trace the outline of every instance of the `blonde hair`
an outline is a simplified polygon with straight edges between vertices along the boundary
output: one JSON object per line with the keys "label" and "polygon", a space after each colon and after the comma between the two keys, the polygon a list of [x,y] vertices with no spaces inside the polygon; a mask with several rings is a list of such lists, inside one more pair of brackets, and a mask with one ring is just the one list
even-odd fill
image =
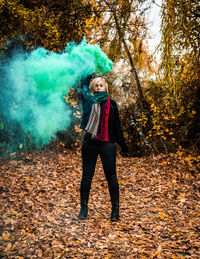
{"label": "blonde hair", "polygon": [[100,77],[97,77],[95,78],[91,81],[89,86],[91,93],[94,93],[94,88],[97,83],[102,82],[103,86],[105,86],[107,93],[108,91],[108,84],[106,80],[104,78]]}

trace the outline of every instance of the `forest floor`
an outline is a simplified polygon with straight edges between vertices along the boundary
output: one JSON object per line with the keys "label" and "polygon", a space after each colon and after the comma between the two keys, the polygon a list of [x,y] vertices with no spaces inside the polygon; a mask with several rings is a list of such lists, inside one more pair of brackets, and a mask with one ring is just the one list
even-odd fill
{"label": "forest floor", "polygon": [[[180,157],[180,153],[161,154],[154,157],[126,157],[117,156],[117,173],[120,190],[120,222],[110,222],[111,204],[107,185],[100,160],[98,160],[90,194],[88,218],[82,221],[77,218],[80,208],[80,196],[79,192],[81,177],[81,156],[80,147],[76,150],[70,150],[59,147],[55,149],[48,149],[23,155],[15,160],[0,159],[0,202],[1,206],[0,217],[0,258],[123,258],[200,258],[200,174],[194,170],[190,170],[187,164]],[[183,149],[183,155],[188,155]]]}

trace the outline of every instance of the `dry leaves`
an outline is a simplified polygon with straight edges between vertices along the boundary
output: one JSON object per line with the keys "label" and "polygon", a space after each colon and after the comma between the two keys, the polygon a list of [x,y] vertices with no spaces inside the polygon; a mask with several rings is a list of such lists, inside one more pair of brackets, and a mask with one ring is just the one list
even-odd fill
{"label": "dry leaves", "polygon": [[90,195],[88,220],[80,221],[77,217],[80,208],[79,195],[81,176],[81,157],[80,148],[76,151],[65,150],[60,148],[60,150],[45,150],[22,156],[20,160],[1,160],[0,189],[1,196],[0,241],[1,258],[144,258],[200,258],[200,185],[200,176],[198,172],[192,172],[175,156],[160,155],[154,158],[123,158],[118,155],[117,164],[117,171],[120,189],[120,211],[121,221],[114,223],[110,222],[111,204],[107,185],[100,160],[98,161]]}

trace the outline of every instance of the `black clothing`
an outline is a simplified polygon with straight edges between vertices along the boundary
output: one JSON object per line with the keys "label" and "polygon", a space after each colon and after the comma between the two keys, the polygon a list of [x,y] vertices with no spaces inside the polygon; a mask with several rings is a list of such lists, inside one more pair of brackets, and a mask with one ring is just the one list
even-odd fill
{"label": "black clothing", "polygon": [[[113,100],[111,100],[110,111],[108,123],[108,129],[109,141],[101,141],[90,138],[93,136],[89,133],[85,134],[83,143],[82,148],[82,177],[80,190],[81,198],[81,210],[79,214],[79,219],[85,219],[87,216],[87,204],[89,196],[92,180],[95,170],[98,155],[100,155],[104,171],[105,176],[107,180],[112,204],[111,220],[114,221],[119,219],[119,187],[116,172],[116,147],[115,143],[118,143],[121,147],[123,153],[128,153],[128,148],[125,142],[122,131],[120,123],[119,114],[116,102]],[[88,122],[93,104],[95,101],[89,90],[89,79],[91,78],[86,78],[86,81],[82,80],[81,85],[81,92],[83,112],[81,124],[81,128],[84,130]]]}
{"label": "black clothing", "polygon": [[116,173],[116,147],[114,143],[110,142],[103,142],[96,140],[94,140],[85,138],[82,147],[82,158],[83,168],[81,186],[81,200],[84,199],[88,200],[91,186],[92,179],[94,174],[96,163],[98,155],[99,153],[102,162],[105,175],[106,178],[108,182],[110,197],[111,195],[111,200],[119,200],[119,188]]}
{"label": "black clothing", "polygon": [[[117,105],[115,101],[111,99],[111,103],[109,119],[108,130],[109,140],[113,143],[117,143],[120,145],[123,152],[129,152],[128,148],[124,139],[119,117],[119,114]],[[89,84],[88,77],[86,80],[82,80],[81,87],[82,88],[81,93],[83,112],[81,124],[81,129],[83,129],[84,130],[87,124],[90,114],[92,107],[93,102],[94,104],[94,99],[89,90]]]}
{"label": "black clothing", "polygon": [[82,197],[81,202],[81,208],[80,212],[78,216],[79,219],[85,219],[87,217],[88,211],[88,200],[87,199],[83,199]]}
{"label": "black clothing", "polygon": [[112,205],[111,220],[111,221],[115,221],[119,220],[119,201],[117,200],[111,200]]}

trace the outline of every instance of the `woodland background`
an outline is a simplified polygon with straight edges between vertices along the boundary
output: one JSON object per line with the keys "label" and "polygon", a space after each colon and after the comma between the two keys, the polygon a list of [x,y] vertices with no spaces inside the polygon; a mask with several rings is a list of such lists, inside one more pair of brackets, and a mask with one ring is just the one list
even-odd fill
{"label": "woodland background", "polygon": [[[157,3],[148,0],[134,1],[130,0],[126,1],[121,0],[111,1],[88,1],[84,0],[72,1],[60,0],[56,1],[18,0],[2,0],[0,4],[0,45],[1,51],[0,58],[2,63],[8,59],[13,48],[19,46],[29,51],[39,46],[58,52],[64,48],[67,42],[74,41],[79,43],[85,35],[88,43],[99,44],[102,49],[115,64],[113,71],[106,76],[110,86],[110,96],[119,103],[121,120],[125,136],[132,154],[137,156],[175,151],[181,146],[186,148],[191,147],[199,151],[200,132],[199,74],[199,7],[197,1],[162,1],[161,12],[161,30],[162,38],[158,47],[161,52],[161,59],[158,64],[156,57],[149,53],[147,40],[150,36],[147,27],[146,20],[150,8]],[[31,137],[24,133],[20,126],[4,120],[0,111],[1,121],[0,128],[1,132],[0,147],[2,151],[11,150],[8,153],[23,150],[29,150],[34,147],[31,142]],[[80,143],[81,134],[79,128],[81,108],[80,99],[73,88],[66,100],[74,110],[72,124],[66,132],[58,132],[58,138],[63,139],[66,145]],[[12,150],[11,143],[15,142],[16,135],[20,135],[22,144]]]}
{"label": "woodland background", "polygon": [[[199,258],[199,209],[200,129],[200,72],[199,55],[200,7],[197,0],[163,0],[160,4],[153,0],[35,0],[0,0],[0,65],[11,57],[13,49],[20,47],[29,52],[39,46],[58,52],[62,51],[67,42],[74,41],[79,43],[85,35],[87,43],[98,44],[115,64],[114,69],[104,77],[109,81],[111,98],[118,102],[123,131],[132,157],[126,158],[118,157],[119,178],[124,194],[122,205],[124,222],[115,225],[104,222],[109,204],[105,203],[102,210],[97,207],[104,203],[99,197],[104,196],[106,187],[101,179],[102,169],[97,168],[98,176],[94,183],[98,191],[98,196],[94,191],[91,206],[91,216],[87,223],[82,223],[76,219],[74,215],[78,209],[78,192],[80,177],[80,145],[84,133],[80,130],[81,106],[80,97],[74,88],[65,99],[74,111],[70,128],[58,133],[49,145],[39,150],[19,124],[6,120],[0,110],[0,151],[2,208],[1,217],[1,239],[2,258],[39,258],[70,258],[74,257],[85,258],[93,256],[97,258],[127,258],[132,255],[136,258],[192,258]],[[150,37],[147,25],[148,10],[155,4],[161,5],[161,41],[158,47],[162,57],[158,63],[155,56],[151,54],[146,40]],[[98,211],[104,213],[102,218],[97,216]],[[17,145],[19,136],[21,143]],[[67,194],[67,202],[63,197]]]}

